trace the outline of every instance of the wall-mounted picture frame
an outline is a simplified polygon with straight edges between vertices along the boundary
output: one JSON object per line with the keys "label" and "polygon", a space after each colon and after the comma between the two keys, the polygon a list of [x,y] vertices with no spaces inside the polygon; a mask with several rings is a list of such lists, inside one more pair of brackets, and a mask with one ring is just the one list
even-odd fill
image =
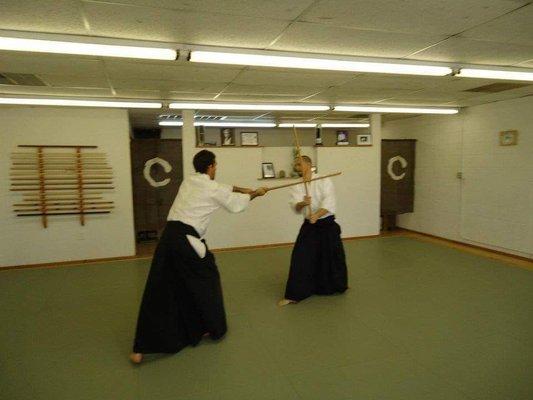
{"label": "wall-mounted picture frame", "polygon": [[274,178],[276,177],[274,167],[272,162],[266,162],[262,163],[262,178],[267,179]]}
{"label": "wall-mounted picture frame", "polygon": [[349,145],[349,140],[348,131],[346,130],[337,130],[336,132],[337,138],[336,145]]}
{"label": "wall-mounted picture frame", "polygon": [[235,132],[234,128],[223,128],[220,130],[221,142],[221,146],[235,146]]}
{"label": "wall-mounted picture frame", "polygon": [[258,146],[258,132],[254,132],[245,131],[241,132],[241,146]]}
{"label": "wall-mounted picture frame", "polygon": [[501,146],[508,146],[517,145],[518,141],[518,131],[516,130],[509,130],[507,131],[503,131],[499,133],[499,142]]}
{"label": "wall-mounted picture frame", "polygon": [[359,134],[361,135],[357,135],[357,145],[360,146],[371,146],[372,144],[372,135],[370,134]]}

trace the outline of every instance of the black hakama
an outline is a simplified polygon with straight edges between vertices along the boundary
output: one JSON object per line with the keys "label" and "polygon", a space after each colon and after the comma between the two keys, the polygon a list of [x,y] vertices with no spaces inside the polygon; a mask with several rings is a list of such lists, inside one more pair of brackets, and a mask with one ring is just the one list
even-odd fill
{"label": "black hakama", "polygon": [[347,269],[344,250],[341,238],[341,228],[335,221],[334,215],[319,220],[313,225],[306,219],[301,228],[292,252],[290,270],[285,295],[286,299],[300,301],[315,294],[322,295],[328,295],[344,292],[347,288]]}
{"label": "black hakama", "polygon": [[206,332],[213,339],[221,338],[226,332],[227,328],[220,277],[213,254],[206,248],[205,258],[200,258],[187,239],[186,235],[200,237],[193,227],[177,221],[168,221],[154,255],[144,292],[139,314],[133,350],[136,353],[175,353],[189,345],[196,346]]}

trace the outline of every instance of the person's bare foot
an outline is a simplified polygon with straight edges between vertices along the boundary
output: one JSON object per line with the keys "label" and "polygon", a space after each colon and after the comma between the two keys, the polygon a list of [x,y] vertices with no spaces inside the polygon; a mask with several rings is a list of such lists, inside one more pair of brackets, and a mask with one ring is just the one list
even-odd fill
{"label": "person's bare foot", "polygon": [[289,299],[285,299],[285,298],[278,302],[278,306],[282,307],[290,304],[295,304],[298,302]]}
{"label": "person's bare foot", "polygon": [[143,358],[143,354],[141,353],[131,353],[129,357],[131,362],[136,364],[140,364],[142,362]]}

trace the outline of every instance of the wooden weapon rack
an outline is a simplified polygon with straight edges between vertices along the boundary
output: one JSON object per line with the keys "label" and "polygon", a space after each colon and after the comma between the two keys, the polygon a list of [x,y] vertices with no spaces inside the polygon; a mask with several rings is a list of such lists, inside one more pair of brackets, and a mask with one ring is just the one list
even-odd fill
{"label": "wooden weapon rack", "polygon": [[29,149],[33,151],[15,152],[11,153],[12,163],[10,172],[11,182],[11,191],[22,193],[22,202],[14,204],[14,211],[18,217],[30,217],[37,216],[41,217],[43,227],[47,229],[49,216],[72,215],[79,215],[80,224],[85,226],[86,214],[109,214],[114,207],[114,202],[105,200],[103,196],[105,192],[114,189],[113,182],[113,171],[106,158],[106,153],[91,152],[98,146],[67,145],[18,145],[19,148]]}

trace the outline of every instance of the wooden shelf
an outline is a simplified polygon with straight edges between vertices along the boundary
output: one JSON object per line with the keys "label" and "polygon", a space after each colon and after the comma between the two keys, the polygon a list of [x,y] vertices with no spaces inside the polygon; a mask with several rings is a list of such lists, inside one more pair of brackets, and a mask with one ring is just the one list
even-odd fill
{"label": "wooden shelf", "polygon": [[196,146],[196,148],[207,149],[213,148],[214,149],[219,149],[223,148],[226,149],[234,149],[239,148],[237,149],[248,148],[246,149],[255,148],[262,148],[266,146]]}
{"label": "wooden shelf", "polygon": [[256,180],[264,181],[282,180],[293,180],[302,179],[298,177],[296,177],[292,178],[288,177],[284,178],[259,178]]}
{"label": "wooden shelf", "polygon": [[338,148],[357,147],[372,147],[372,145],[314,145],[314,147],[318,148],[322,147],[331,148]]}

